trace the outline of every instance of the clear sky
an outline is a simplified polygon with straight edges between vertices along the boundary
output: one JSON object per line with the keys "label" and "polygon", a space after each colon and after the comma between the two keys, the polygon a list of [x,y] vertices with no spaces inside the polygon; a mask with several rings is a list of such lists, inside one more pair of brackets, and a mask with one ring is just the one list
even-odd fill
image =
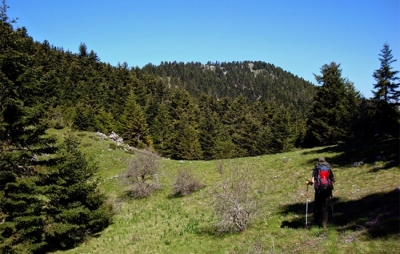
{"label": "clear sky", "polygon": [[399,60],[392,65],[394,70],[400,70],[400,0],[230,0],[6,0],[6,4],[11,7],[6,11],[9,18],[18,18],[16,27],[26,27],[29,35],[35,40],[41,42],[48,40],[51,45],[77,53],[81,42],[98,55],[101,61],[114,65],[125,62],[132,67],[142,67],[149,63],[157,65],[162,61],[197,62],[263,61],[279,67],[315,84],[314,74],[320,74],[320,68],[325,64],[333,62],[341,64],[342,76],[353,82],[357,90],[367,98],[371,97],[375,81],[372,76],[373,72],[380,67],[379,55],[384,43],[389,43],[394,58]]}

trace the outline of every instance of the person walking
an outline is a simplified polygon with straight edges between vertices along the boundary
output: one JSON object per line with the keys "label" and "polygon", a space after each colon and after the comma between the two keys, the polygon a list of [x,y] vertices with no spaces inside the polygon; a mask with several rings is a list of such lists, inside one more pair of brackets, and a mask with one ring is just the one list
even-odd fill
{"label": "person walking", "polygon": [[329,207],[330,201],[332,197],[333,183],[335,183],[334,175],[331,169],[331,165],[323,158],[321,156],[316,164],[315,168],[313,169],[312,178],[305,183],[308,185],[314,185],[315,194],[314,207],[313,218],[314,216],[314,221],[320,227],[326,228],[327,227],[329,212]]}

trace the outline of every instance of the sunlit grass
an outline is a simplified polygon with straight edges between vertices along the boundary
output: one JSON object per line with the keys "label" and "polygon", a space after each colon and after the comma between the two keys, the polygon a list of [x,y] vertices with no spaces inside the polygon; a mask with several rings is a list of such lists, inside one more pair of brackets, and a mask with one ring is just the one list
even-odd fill
{"label": "sunlit grass", "polygon": [[[93,132],[75,132],[80,134],[82,151],[98,163],[99,171],[100,189],[107,193],[109,199],[114,205],[116,214],[112,225],[98,235],[89,239],[74,249],[57,253],[395,253],[400,248],[399,233],[392,229],[390,234],[380,236],[378,231],[376,237],[366,224],[376,217],[382,220],[391,220],[399,225],[399,214],[391,214],[397,208],[367,206],[379,201],[381,196],[370,196],[381,194],[383,199],[391,201],[387,195],[400,187],[400,168],[394,164],[387,165],[382,162],[367,163],[360,167],[351,167],[352,163],[358,158],[356,153],[352,156],[344,156],[338,149],[320,148],[293,151],[286,153],[228,160],[223,161],[223,171],[218,170],[218,161],[178,161],[163,159],[158,179],[164,187],[148,198],[137,200],[122,199],[123,188],[117,176],[126,170],[126,161],[134,155],[118,148],[114,150],[109,148],[111,141],[99,140]],[[249,169],[253,180],[253,189],[259,191],[257,216],[246,231],[240,233],[221,235],[216,234],[213,227],[215,220],[211,204],[213,200],[212,193],[229,174],[235,174],[234,169],[239,167]],[[310,178],[313,166],[317,158],[323,156],[332,164],[337,182],[334,191],[334,224],[330,224],[327,230],[312,226],[308,229],[305,228],[306,180]],[[187,196],[175,198],[170,198],[171,186],[180,168],[190,168],[193,174],[206,187]],[[51,130],[51,133],[60,138],[66,130]],[[311,201],[308,211],[312,212],[313,190],[309,189],[308,193]],[[361,209],[359,218],[349,209]],[[310,213],[307,218],[312,222],[312,217]],[[399,207],[398,202],[391,205]]]}

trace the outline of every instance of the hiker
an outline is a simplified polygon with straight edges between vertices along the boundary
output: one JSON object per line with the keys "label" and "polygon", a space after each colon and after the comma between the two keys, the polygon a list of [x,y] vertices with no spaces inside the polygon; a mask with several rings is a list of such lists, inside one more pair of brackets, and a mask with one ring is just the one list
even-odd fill
{"label": "hiker", "polygon": [[312,179],[307,181],[306,184],[310,185],[314,184],[315,193],[314,208],[314,221],[321,227],[326,228],[327,226],[329,211],[329,206],[332,195],[333,185],[335,181],[333,173],[330,164],[326,162],[325,158],[319,158],[313,171],[312,175]]}

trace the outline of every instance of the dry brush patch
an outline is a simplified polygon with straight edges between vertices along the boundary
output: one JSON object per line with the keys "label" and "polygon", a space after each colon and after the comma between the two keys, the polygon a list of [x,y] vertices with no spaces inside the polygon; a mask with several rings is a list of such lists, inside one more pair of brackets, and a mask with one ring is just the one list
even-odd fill
{"label": "dry brush patch", "polygon": [[160,166],[160,156],[157,154],[147,150],[140,150],[135,152],[135,156],[127,162],[127,172],[123,175],[122,180],[123,185],[127,186],[126,191],[126,195],[133,198],[138,199],[148,197],[152,195],[156,191],[162,188],[162,186],[158,180],[158,173]]}
{"label": "dry brush patch", "polygon": [[212,192],[214,199],[213,207],[217,221],[215,225],[217,233],[240,232],[245,231],[248,227],[251,221],[256,217],[258,209],[256,201],[259,192],[254,190],[252,184],[254,181],[250,168],[233,167],[228,174],[223,180],[219,187]]}
{"label": "dry brush patch", "polygon": [[172,191],[171,195],[172,197],[185,196],[190,194],[203,188],[204,188],[205,185],[201,184],[194,176],[191,169],[189,168],[180,168],[182,169],[178,169],[178,173],[172,185]]}

